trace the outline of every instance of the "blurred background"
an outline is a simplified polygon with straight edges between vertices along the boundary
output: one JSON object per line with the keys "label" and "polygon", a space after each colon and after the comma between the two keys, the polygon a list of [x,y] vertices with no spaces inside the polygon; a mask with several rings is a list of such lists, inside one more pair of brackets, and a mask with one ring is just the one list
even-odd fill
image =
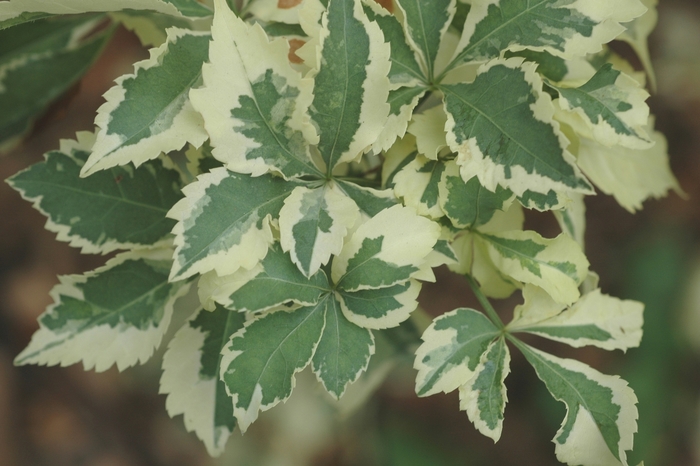
{"label": "blurred background", "polygon": [[[351,398],[339,407],[331,403],[309,373],[300,373],[294,394],[287,403],[261,415],[244,437],[235,431],[222,458],[210,459],[199,439],[185,431],[181,417],[170,420],[165,410],[165,397],[158,394],[160,352],[148,364],[123,371],[85,372],[79,364],[65,368],[11,365],[14,357],[25,347],[37,326],[36,319],[51,302],[49,291],[57,282],[56,274],[81,273],[104,264],[105,257],[79,254],[42,227],[46,219],[6,185],[0,184],[0,466],[203,466],[207,465],[270,466],[398,465],[402,466],[503,465],[556,465],[552,440],[565,414],[564,405],[554,401],[519,354],[513,351],[512,371],[506,381],[509,399],[502,439],[496,445],[476,432],[464,412],[459,411],[457,393],[418,399],[413,390],[412,358],[406,357],[379,369],[389,374],[368,400],[355,410]],[[689,199],[673,194],[659,201],[648,201],[641,212],[631,215],[603,194],[587,198],[587,254],[605,293],[646,303],[643,344],[625,355],[590,349],[575,349],[538,339],[537,345],[560,356],[578,358],[605,373],[616,373],[627,379],[639,398],[640,426],[630,464],[669,466],[700,465],[700,3],[696,0],[660,0],[658,27],[651,37],[651,52],[658,79],[658,90],[649,101],[658,129],[668,137],[672,168]],[[118,76],[131,72],[133,63],[149,56],[132,34],[120,29],[104,55],[80,84],[36,125],[34,135],[12,153],[0,159],[1,180],[42,159],[42,154],[58,147],[59,138],[73,138],[76,130],[91,130],[103,94]],[[462,278],[440,271],[437,286],[425,286],[421,299],[435,316],[459,306],[478,307]],[[527,225],[540,231],[556,228],[551,216],[531,215]],[[518,302],[518,297],[498,304],[508,314]]]}

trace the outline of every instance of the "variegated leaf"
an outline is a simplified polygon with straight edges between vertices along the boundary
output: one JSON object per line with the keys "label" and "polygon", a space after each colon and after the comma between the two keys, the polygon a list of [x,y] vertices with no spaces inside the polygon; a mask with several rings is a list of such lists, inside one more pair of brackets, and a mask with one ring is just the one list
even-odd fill
{"label": "variegated leaf", "polygon": [[190,146],[185,153],[186,160],[185,165],[189,176],[194,177],[208,172],[223,165],[220,161],[213,157],[212,153],[213,149],[208,141],[198,148]]}
{"label": "variegated leaf", "polygon": [[456,0],[434,0],[430,2],[419,0],[395,0],[403,15],[406,37],[409,43],[419,56],[425,74],[429,83],[433,81],[435,73],[435,62],[442,39],[451,23],[456,11]]}
{"label": "variegated leaf", "polygon": [[367,368],[371,357],[375,351],[374,334],[368,329],[359,327],[348,320],[341,311],[339,303],[334,299],[330,297],[327,301],[324,330],[315,352],[312,362],[312,368],[318,379],[334,398],[339,399],[344,393],[349,384],[353,383]]}
{"label": "variegated leaf", "polygon": [[564,208],[570,202],[571,198],[578,196],[583,197],[583,193],[569,191],[565,193],[551,189],[547,193],[543,193],[527,190],[521,195],[517,197],[519,203],[523,206],[529,209],[534,209],[541,212],[553,210],[555,211]]}
{"label": "variegated leaf", "polygon": [[482,355],[478,365],[475,369],[473,377],[463,385],[459,387],[460,409],[465,410],[479,432],[497,442],[500,438],[502,432],[505,406],[507,401],[507,395],[504,381],[510,371],[510,355],[505,338],[501,337],[491,343]]}
{"label": "variegated leaf", "polygon": [[408,128],[408,132],[414,135],[416,139],[416,145],[419,153],[428,158],[434,160],[438,160],[438,155],[442,149],[448,146],[446,139],[445,124],[448,119],[442,106],[437,106],[432,108],[414,116],[412,121]]}
{"label": "variegated leaf", "polygon": [[475,228],[488,223],[497,211],[507,211],[514,197],[511,191],[497,186],[495,192],[491,192],[482,186],[476,176],[466,182],[461,178],[457,164],[453,161],[448,161],[445,166],[439,185],[439,196],[440,206],[456,228]]}
{"label": "variegated leaf", "polygon": [[331,286],[324,271],[320,271],[308,278],[299,270],[279,245],[275,244],[270,249],[265,257],[258,266],[250,271],[242,270],[231,276],[217,277],[205,276],[200,279],[205,281],[214,280],[216,284],[216,288],[205,285],[218,291],[212,297],[218,302],[230,309],[254,312],[267,310],[288,303],[310,306],[316,304],[323,295],[331,292]]}
{"label": "variegated leaf", "polygon": [[502,273],[524,283],[530,283],[541,287],[547,291],[555,301],[564,304],[571,304],[580,297],[578,286],[586,277],[589,263],[578,244],[565,233],[553,239],[545,239],[535,232],[529,231],[513,231],[494,234],[478,234],[479,239],[483,241],[494,264]]}
{"label": "variegated leaf", "polygon": [[451,27],[453,28],[461,34],[469,12],[471,9],[471,4],[472,0],[457,0],[456,5],[456,11],[452,20]]}
{"label": "variegated leaf", "polygon": [[633,435],[637,430],[637,422],[638,414],[636,406],[637,398],[625,381],[616,376],[605,375],[576,360],[558,358],[521,343],[517,342],[518,347],[535,369],[539,378],[543,381],[554,398],[566,405],[567,413],[562,425],[554,439],[556,455],[559,461],[572,465],[585,465],[592,464],[610,466],[622,464],[627,466],[626,451],[633,448]]}
{"label": "variegated leaf", "polygon": [[643,304],[635,301],[618,299],[601,293],[599,289],[589,292],[569,308],[555,312],[557,306],[545,292],[529,290],[526,286],[524,293],[525,303],[516,308],[514,320],[507,327],[512,332],[525,332],[532,333],[576,347],[591,345],[608,350],[619,349],[625,350],[639,345],[642,335],[643,313]]}
{"label": "variegated leaf", "polygon": [[9,19],[5,19],[0,22],[0,30],[1,30],[39,20],[52,17],[53,15],[49,13],[37,12],[25,12],[20,14]]}
{"label": "variegated leaf", "polygon": [[[36,21],[20,24],[10,29],[0,29],[0,110],[0,153],[13,148],[30,129],[35,120],[41,115],[49,104],[61,96],[83,76],[100,54],[111,37],[114,30],[112,26],[95,31],[107,19],[102,15],[86,15],[77,17],[40,19]],[[1,8],[7,3],[0,3]]]}
{"label": "variegated leaf", "polygon": [[152,11],[123,10],[110,13],[110,17],[135,34],[139,39],[142,45],[149,47],[159,47],[167,41],[167,29],[174,27],[182,29],[200,30],[209,29],[207,26],[211,22],[211,18],[193,20],[186,18],[172,16]]}
{"label": "variegated leaf", "polygon": [[397,197],[403,198],[405,204],[415,209],[421,215],[436,219],[445,215],[439,204],[439,185],[445,169],[445,163],[437,160],[431,160],[418,154],[411,162],[406,165],[393,177],[394,191]]}
{"label": "variegated leaf", "polygon": [[149,251],[123,253],[108,261],[106,265],[86,274],[59,277],[61,282],[50,291],[55,303],[39,318],[40,329],[33,335],[31,342],[14,360],[17,365],[34,364],[66,366],[81,361],[86,370],[94,368],[98,372],[104,371],[116,364],[119,370],[147,361],[159,345],[172,317],[174,302],[188,290],[188,284],[168,282],[168,276],[172,253],[169,248]]}
{"label": "variegated leaf", "polygon": [[353,200],[363,214],[369,217],[373,217],[381,211],[397,204],[398,202],[391,190],[379,190],[367,187],[363,187],[349,181],[338,180],[338,187],[349,197]]}
{"label": "variegated leaf", "polygon": [[337,164],[354,160],[374,144],[381,132],[389,114],[388,94],[389,90],[390,48],[384,41],[383,35],[378,25],[368,20],[359,0],[330,0],[322,19],[320,68],[315,76],[314,97],[309,112],[320,137],[318,148],[326,166],[326,170],[329,175]]}
{"label": "variegated leaf", "polygon": [[420,396],[428,396],[441,392],[448,393],[467,383],[474,375],[480,363],[482,355],[486,352],[491,342],[499,336],[499,330],[484,314],[469,308],[460,308],[437,317],[424,332],[422,338],[423,342],[416,352],[414,367],[418,372],[416,379],[416,393]]}
{"label": "variegated leaf", "polygon": [[418,305],[417,298],[421,288],[421,283],[413,279],[406,282],[388,287],[377,289],[362,290],[353,292],[337,291],[336,296],[346,319],[354,324],[369,329],[382,329],[395,327],[410,317],[410,313],[414,311]]}
{"label": "variegated leaf", "polygon": [[269,313],[247,322],[244,328],[233,335],[222,351],[221,376],[233,404],[233,411],[242,432],[246,431],[250,424],[256,420],[260,411],[268,410],[289,397],[295,384],[295,374],[303,369],[309,364],[323,334],[325,323],[325,313],[328,297],[314,306],[301,308],[291,311],[280,311]]}
{"label": "variegated leaf", "polygon": [[572,237],[581,247],[584,251],[584,243],[586,227],[586,209],[584,201],[584,196],[577,194],[572,194],[565,208],[553,211],[553,213],[562,231]]}
{"label": "variegated leaf", "polygon": [[542,81],[532,63],[523,63],[519,57],[506,60],[495,60],[481,67],[475,81],[470,84],[441,85],[445,98],[445,109],[447,113],[447,140],[452,150],[458,153],[457,162],[460,166],[463,179],[467,180],[476,175],[484,187],[493,192],[498,184],[509,189],[519,196],[528,191],[547,194],[550,190],[574,191],[591,194],[591,188],[576,166],[574,157],[567,151],[568,141],[553,118],[554,110],[550,96],[542,90]]}
{"label": "variegated leaf", "polygon": [[321,174],[310,158],[308,144],[317,141],[314,129],[310,124],[307,110],[312,98],[312,82],[303,78],[288,62],[289,45],[283,37],[270,41],[260,25],[248,25],[230,11],[224,0],[218,0],[212,30],[213,40],[210,47],[210,62],[203,67],[204,87],[191,91],[192,105],[203,115],[206,129],[210,136],[214,156],[232,170],[257,176],[270,171],[278,172],[287,178]]}
{"label": "variegated leaf", "polygon": [[81,247],[83,253],[106,253],[119,249],[126,249],[162,244],[176,223],[165,217],[166,213],[182,196],[179,175],[176,171],[165,168],[160,160],[152,161],[136,169],[129,167],[111,169],[87,178],[80,178],[79,174],[82,166],[88,158],[95,134],[83,132],[77,134],[78,141],[62,141],[60,150],[47,153],[44,162],[38,163],[8,179],[8,183],[48,218],[45,228],[57,233],[59,240],[69,242],[71,246]]}
{"label": "variegated leaf", "polygon": [[116,80],[116,85],[105,94],[106,103],[100,107],[95,122],[99,129],[93,150],[82,171],[84,176],[111,167],[133,163],[137,166],[146,161],[157,157],[162,153],[180,149],[188,142],[198,147],[207,139],[201,116],[193,109],[188,97],[191,88],[199,84],[202,64],[206,60],[210,34],[173,28],[168,30],[168,42],[151,51],[151,58],[135,64],[135,74],[123,76]]}
{"label": "variegated leaf", "polygon": [[[613,195],[620,205],[631,212],[642,208],[642,204],[646,199],[663,197],[671,189],[680,191],[679,184],[670,169],[667,148],[667,141],[661,133],[653,131],[651,137],[656,144],[652,147],[643,151],[619,147],[609,148],[589,139],[581,139],[578,152],[578,164],[584,172],[599,189],[607,194]],[[649,129],[653,128],[653,123],[649,123]]]}
{"label": "variegated leaf", "polygon": [[474,0],[463,30],[463,34],[452,62],[452,66],[467,62],[486,61],[498,57],[506,50],[521,50],[525,48],[537,51],[546,51],[555,55],[570,58],[600,51],[603,44],[608,43],[625,30],[621,23],[630,21],[647,11],[639,0],[619,0],[613,3],[603,3],[598,0]]}
{"label": "variegated leaf", "polygon": [[389,91],[388,101],[390,108],[389,116],[380,134],[372,147],[375,152],[390,150],[397,138],[401,138],[405,135],[414,111],[421,99],[427,93],[427,88],[421,85],[411,87],[403,87]]}
{"label": "variegated leaf", "polygon": [[236,424],[230,401],[223,382],[219,378],[221,351],[232,335],[243,327],[245,320],[245,314],[218,307],[212,312],[202,310],[191,317],[175,335],[168,345],[168,349],[163,358],[163,372],[160,382],[159,394],[167,394],[166,408],[171,418],[183,413],[185,426],[188,431],[193,431],[204,443],[210,455],[217,456],[223,453],[225,445]]}
{"label": "variegated leaf", "polygon": [[331,255],[337,255],[343,246],[343,239],[359,218],[359,209],[353,200],[345,195],[334,182],[312,189],[299,185],[285,200],[279,216],[280,242],[283,250],[290,253],[292,260],[306,277],[311,277],[330,260]]}
{"label": "variegated leaf", "polygon": [[384,154],[384,162],[382,165],[382,186],[386,188],[394,188],[394,178],[404,167],[415,159],[418,155],[414,136],[409,133],[399,140]]}
{"label": "variegated leaf", "polygon": [[406,281],[419,270],[441,234],[441,229],[437,224],[423,217],[418,216],[413,209],[397,205],[382,211],[359,227],[345,243],[339,255],[334,258],[331,269],[331,276],[338,289],[349,292],[387,287]]}
{"label": "variegated leaf", "polygon": [[245,9],[247,13],[265,22],[278,22],[290,24],[298,24],[300,7],[303,3],[302,0],[256,0],[248,2]]}
{"label": "variegated leaf", "polygon": [[224,168],[217,168],[208,173],[199,176],[197,181],[184,187],[185,198],[179,201],[167,215],[178,221],[174,229],[176,250],[171,279],[179,279],[214,270],[220,275],[229,275],[240,268],[251,269],[264,257],[273,241],[270,220],[277,217],[285,199],[298,184],[270,176],[253,177],[233,173]]}
{"label": "variegated leaf", "polygon": [[649,116],[649,108],[645,102],[649,95],[632,77],[612,68],[612,64],[606,64],[585,84],[577,88],[556,87],[560,96],[558,103],[563,110],[576,114],[584,122],[586,126],[576,125],[575,127],[581,135],[594,139],[608,147],[619,145],[635,149],[647,149],[653,144],[645,130]]}
{"label": "variegated leaf", "polygon": [[211,16],[211,10],[196,0],[63,0],[59,1],[51,0],[11,0],[0,4],[0,22],[15,18],[25,13],[46,13],[58,15],[66,15],[93,12],[119,11],[128,9],[135,10],[150,10],[174,16],[195,18]]}
{"label": "variegated leaf", "polygon": [[651,61],[648,42],[648,37],[654,29],[658,20],[658,13],[657,8],[658,0],[641,0],[647,10],[642,16],[638,17],[631,21],[623,24],[626,30],[617,38],[628,43],[635,51],[645,69],[652,91],[656,90],[656,76]]}

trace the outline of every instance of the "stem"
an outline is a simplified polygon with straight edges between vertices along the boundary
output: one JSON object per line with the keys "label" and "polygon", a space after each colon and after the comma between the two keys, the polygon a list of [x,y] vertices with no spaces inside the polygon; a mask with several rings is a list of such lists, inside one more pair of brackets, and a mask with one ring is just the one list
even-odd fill
{"label": "stem", "polygon": [[486,312],[486,313],[493,322],[495,324],[501,329],[505,328],[504,324],[489,301],[483,293],[476,282],[471,275],[467,274],[465,276],[476,297]]}

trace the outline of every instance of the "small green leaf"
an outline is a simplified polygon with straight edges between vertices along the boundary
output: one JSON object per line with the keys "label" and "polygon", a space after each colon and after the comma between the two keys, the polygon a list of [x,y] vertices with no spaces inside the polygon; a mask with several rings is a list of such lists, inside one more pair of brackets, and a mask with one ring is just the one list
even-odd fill
{"label": "small green leaf", "polygon": [[60,150],[47,153],[44,162],[38,163],[8,179],[8,183],[48,218],[46,228],[58,234],[58,240],[69,242],[73,247],[81,247],[84,253],[107,253],[115,250],[156,245],[162,242],[169,234],[176,222],[165,217],[166,213],[182,196],[179,175],[175,170],[166,169],[160,160],[155,160],[135,169],[131,167],[115,168],[96,174],[88,178],[80,178],[79,173],[89,154],[94,138],[93,133],[78,133],[78,141],[62,141]]}
{"label": "small green leaf", "polygon": [[166,408],[171,418],[183,413],[185,426],[188,431],[193,431],[204,443],[210,455],[217,456],[223,453],[225,445],[236,424],[230,400],[226,392],[224,383],[219,379],[220,353],[232,334],[241,329],[245,321],[245,314],[218,307],[212,312],[201,310],[193,315],[173,337],[163,358],[163,372],[160,382],[159,394],[167,394]]}
{"label": "small green leaf", "polygon": [[326,323],[312,361],[312,368],[318,379],[332,396],[338,399],[342,396],[348,385],[354,382],[367,368],[370,358],[375,352],[374,336],[370,330],[360,327],[348,321],[340,309],[340,305],[332,298],[328,298],[326,312]]}
{"label": "small green leaf", "polygon": [[418,305],[417,298],[422,285],[416,280],[410,280],[404,283],[378,289],[363,290],[352,292],[339,291],[336,295],[344,315],[350,322],[361,327],[372,329],[382,329],[395,327],[408,318]]}
{"label": "small green leaf", "polygon": [[290,312],[282,311],[266,314],[246,323],[244,328],[233,335],[228,343],[222,351],[221,377],[232,400],[234,414],[243,433],[257,418],[260,411],[266,411],[289,397],[295,384],[295,374],[305,368],[310,362],[323,333],[325,325],[325,313],[328,299],[324,299],[314,306],[300,308]]}
{"label": "small green leaf", "polygon": [[106,265],[86,274],[60,277],[61,283],[50,292],[55,301],[39,319],[40,328],[33,336],[31,342],[15,359],[15,364],[69,365],[81,361],[86,370],[94,368],[99,373],[116,364],[119,370],[147,361],[159,345],[172,317],[174,302],[190,288],[184,283],[169,283],[168,278],[172,252],[168,248],[148,251],[123,253],[108,261]]}
{"label": "small green leaf", "polygon": [[472,309],[460,308],[437,317],[426,330],[422,337],[423,343],[416,352],[414,367],[418,372],[416,379],[416,393],[420,396],[428,396],[441,392],[448,393],[467,383],[474,375],[480,363],[482,356],[487,350],[490,344],[499,334],[498,328],[483,314]]}

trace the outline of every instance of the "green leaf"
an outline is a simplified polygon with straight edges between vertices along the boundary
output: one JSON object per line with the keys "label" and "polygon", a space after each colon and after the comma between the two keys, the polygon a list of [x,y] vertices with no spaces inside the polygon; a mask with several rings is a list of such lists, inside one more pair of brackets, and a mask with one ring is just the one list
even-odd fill
{"label": "green leaf", "polygon": [[560,96],[559,106],[568,113],[573,113],[584,122],[583,128],[576,124],[577,133],[596,140],[608,147],[619,145],[635,149],[646,149],[653,145],[644,128],[647,124],[649,116],[649,109],[645,102],[649,95],[633,78],[615,69],[608,63],[603,66],[587,83],[577,88],[555,87]]}
{"label": "green leaf", "polygon": [[530,283],[541,287],[547,291],[555,301],[564,304],[571,304],[580,297],[578,286],[587,276],[589,264],[579,245],[568,235],[562,234],[553,239],[545,239],[533,231],[511,231],[494,234],[478,234],[486,246],[491,260],[502,273],[524,283]]}
{"label": "green leaf", "polygon": [[476,80],[470,84],[441,85],[445,98],[445,107],[448,117],[447,126],[447,140],[452,150],[458,153],[457,162],[460,166],[463,179],[467,180],[476,175],[482,185],[493,192],[498,184],[509,189],[519,196],[528,190],[545,194],[552,190],[573,191],[591,194],[592,189],[575,165],[575,158],[567,151],[568,141],[553,118],[554,108],[548,94],[542,91],[542,82],[532,63],[522,63],[522,59],[513,58],[506,60],[497,59],[480,68]]}
{"label": "green leaf", "polygon": [[475,369],[473,377],[459,389],[460,401],[460,409],[466,411],[470,420],[481,433],[497,442],[500,438],[502,432],[504,416],[504,411],[507,400],[506,388],[504,382],[510,370],[510,354],[504,338],[502,337],[490,343],[488,348],[482,355],[478,365]]}
{"label": "green leaf", "polygon": [[166,408],[171,418],[183,413],[185,426],[188,431],[193,431],[204,443],[210,455],[217,456],[223,453],[225,445],[236,424],[230,400],[226,392],[224,383],[219,379],[220,353],[232,334],[241,329],[245,321],[245,314],[218,307],[212,312],[201,310],[193,315],[173,337],[163,358],[163,372],[160,382],[159,394],[167,394]]}
{"label": "green leaf", "polygon": [[221,276],[231,274],[240,268],[251,269],[264,257],[273,241],[270,220],[279,216],[284,200],[298,184],[270,176],[253,177],[233,173],[224,168],[217,168],[208,173],[199,176],[197,181],[184,188],[185,197],[172,208],[168,216],[178,221],[174,229],[176,250],[171,279],[179,279],[214,270]]}
{"label": "green leaf", "polygon": [[260,411],[266,411],[289,397],[295,384],[295,374],[305,368],[309,363],[323,334],[327,299],[324,299],[314,306],[300,308],[290,312],[282,311],[267,314],[247,322],[244,328],[233,335],[222,352],[221,377],[232,400],[234,414],[243,433],[257,418]]}
{"label": "green leaf", "polygon": [[48,18],[54,16],[48,13],[36,12],[26,12],[18,15],[10,19],[5,20],[0,23],[0,30],[6,29],[12,27],[17,26],[38,20]]}
{"label": "green leaf", "polygon": [[523,305],[516,307],[513,321],[507,325],[510,332],[527,332],[577,347],[592,345],[608,350],[619,349],[625,350],[639,345],[642,335],[643,313],[643,304],[635,301],[623,300],[602,294],[599,289],[589,292],[568,309],[557,305],[543,290],[527,285],[523,292],[525,301]]}
{"label": "green leaf", "polygon": [[484,314],[469,308],[458,308],[435,319],[422,335],[423,342],[416,352],[414,367],[418,372],[416,379],[416,393],[422,397],[431,395],[441,392],[448,393],[467,383],[474,375],[480,363],[482,355],[486,352],[490,344],[499,334],[499,330]]}
{"label": "green leaf", "polygon": [[[0,153],[13,148],[30,129],[33,123],[49,105],[63,94],[81,78],[101,53],[112,35],[114,28],[110,26],[98,32],[93,31],[105,20],[104,15],[89,15],[66,18],[49,18],[20,24],[10,29],[0,30],[0,109]],[[7,4],[1,3],[0,9]]]}
{"label": "green leaf", "polygon": [[110,13],[110,17],[135,34],[140,40],[142,45],[149,47],[159,47],[167,41],[167,29],[174,27],[176,28],[197,30],[201,23],[208,20],[190,20],[186,18],[177,17],[151,11],[135,10],[124,10]]}
{"label": "green leaf", "polygon": [[344,315],[349,321],[358,326],[370,329],[382,329],[395,327],[410,317],[410,313],[414,311],[418,305],[417,298],[422,285],[416,280],[409,280],[407,282],[383,288],[347,292],[341,291],[336,294]]}
{"label": "green leaf", "polygon": [[50,292],[55,302],[39,318],[40,329],[33,335],[31,342],[15,359],[15,364],[69,365],[81,361],[86,370],[94,368],[98,372],[106,371],[115,363],[119,370],[147,361],[159,345],[172,317],[174,302],[190,288],[185,283],[168,283],[168,273],[171,261],[171,249],[123,253],[112,259],[104,266],[86,274],[60,277],[60,283]]}
{"label": "green leaf", "polygon": [[320,271],[309,278],[303,275],[278,244],[274,244],[259,265],[249,271],[241,270],[233,275],[220,277],[213,274],[207,274],[200,279],[200,294],[211,298],[228,308],[243,311],[255,312],[268,310],[287,303],[292,303],[309,306],[317,303],[323,295],[329,293],[331,289],[328,279],[324,271]]}
{"label": "green leaf", "polygon": [[332,396],[338,399],[343,395],[348,385],[354,382],[367,368],[369,361],[375,350],[374,336],[370,330],[357,326],[346,319],[335,299],[328,298],[325,317],[326,321],[324,329],[312,360],[312,368],[318,379]]}
{"label": "green leaf", "polygon": [[310,277],[329,261],[331,255],[337,255],[343,246],[343,241],[349,229],[353,227],[359,217],[359,209],[352,199],[346,196],[335,183],[328,183],[320,187],[312,189],[301,186],[297,187],[285,200],[279,216],[280,242],[283,250],[290,253],[292,260],[306,277]]}
{"label": "green leaf", "polygon": [[310,111],[311,117],[320,137],[318,147],[329,174],[338,163],[353,161],[376,141],[382,130],[389,112],[388,97],[389,88],[390,46],[384,42],[382,33],[378,25],[368,20],[359,0],[330,0],[322,20],[323,28],[320,67],[315,77],[314,96]]}
{"label": "green leaf", "polygon": [[193,109],[188,97],[190,89],[200,83],[202,65],[207,56],[210,34],[174,28],[168,30],[168,38],[165,44],[151,51],[151,58],[135,64],[135,74],[122,76],[105,95],[106,102],[99,109],[95,122],[99,129],[93,151],[83,169],[83,175],[88,175],[100,170],[130,163],[137,165],[157,157],[162,153],[180,149],[188,142],[198,147],[208,138],[202,126],[201,116]]}
{"label": "green leaf", "polygon": [[498,57],[506,50],[521,50],[525,48],[537,51],[546,51],[557,56],[571,58],[601,51],[601,45],[611,41],[625,29],[619,24],[629,21],[644,13],[645,7],[637,0],[620,0],[604,6],[597,0],[479,0],[473,2],[463,30],[463,34],[456,51],[450,68],[462,63],[485,61]]}
{"label": "green leaf", "polygon": [[349,197],[354,200],[360,211],[369,217],[373,217],[383,210],[393,206],[398,203],[391,190],[377,190],[372,188],[364,187],[348,181],[338,180],[338,187]]}
{"label": "green leaf", "polygon": [[441,231],[437,224],[423,217],[418,216],[413,209],[397,205],[382,211],[359,227],[345,243],[340,253],[332,262],[331,276],[338,289],[349,292],[354,291],[387,287],[404,282],[420,270],[440,235]]}
{"label": "green leaf", "polygon": [[446,163],[439,185],[439,196],[440,206],[456,228],[472,228],[487,224],[497,211],[506,211],[513,200],[512,192],[497,185],[495,192],[491,192],[482,186],[477,177],[473,177],[466,184],[459,174],[459,168],[453,160]]}
{"label": "green leaf", "polygon": [[25,13],[36,13],[40,12],[58,15],[67,15],[91,12],[119,11],[128,9],[135,10],[150,10],[174,16],[180,16],[197,18],[211,16],[211,10],[196,0],[72,0],[62,0],[58,2],[50,0],[11,0],[0,4],[0,22],[16,18]]}
{"label": "green leaf", "polygon": [[415,159],[403,167],[393,178],[395,196],[402,198],[405,204],[414,208],[421,215],[436,219],[442,217],[444,213],[439,204],[439,184],[446,165],[441,161],[431,160],[418,154]]}
{"label": "green leaf", "polygon": [[58,234],[58,240],[69,242],[71,246],[81,247],[83,253],[107,253],[115,250],[157,245],[164,241],[176,223],[165,216],[169,209],[182,197],[179,175],[175,170],[166,169],[158,159],[136,169],[129,167],[111,169],[87,178],[80,178],[79,173],[89,154],[94,138],[92,133],[78,133],[78,141],[62,141],[60,150],[47,153],[44,162],[38,163],[8,179],[8,183],[48,218],[45,228]]}
{"label": "green leaf", "polygon": [[455,0],[434,0],[430,2],[419,0],[397,0],[396,2],[404,17],[404,26],[407,40],[418,55],[429,83],[433,81],[435,72],[435,61],[442,39],[451,23],[456,10]]}
{"label": "green leaf", "polygon": [[616,376],[605,375],[576,360],[558,358],[521,343],[517,342],[518,347],[535,369],[539,378],[543,381],[554,398],[566,404],[567,413],[562,425],[554,438],[555,450],[558,460],[571,465],[590,464],[627,464],[625,451],[633,447],[633,435],[637,430],[637,418],[636,397],[625,381]]}
{"label": "green leaf", "polygon": [[292,69],[288,60],[289,44],[283,37],[270,41],[260,25],[248,25],[232,13],[223,0],[218,0],[212,31],[213,39],[210,49],[210,62],[203,67],[204,87],[192,91],[191,96],[194,108],[201,113],[214,150],[213,155],[231,170],[256,176],[272,171],[289,178],[307,175],[321,175],[311,159],[308,144],[317,142],[314,128],[309,122],[307,110],[312,98],[312,81],[302,78],[298,72]]}

